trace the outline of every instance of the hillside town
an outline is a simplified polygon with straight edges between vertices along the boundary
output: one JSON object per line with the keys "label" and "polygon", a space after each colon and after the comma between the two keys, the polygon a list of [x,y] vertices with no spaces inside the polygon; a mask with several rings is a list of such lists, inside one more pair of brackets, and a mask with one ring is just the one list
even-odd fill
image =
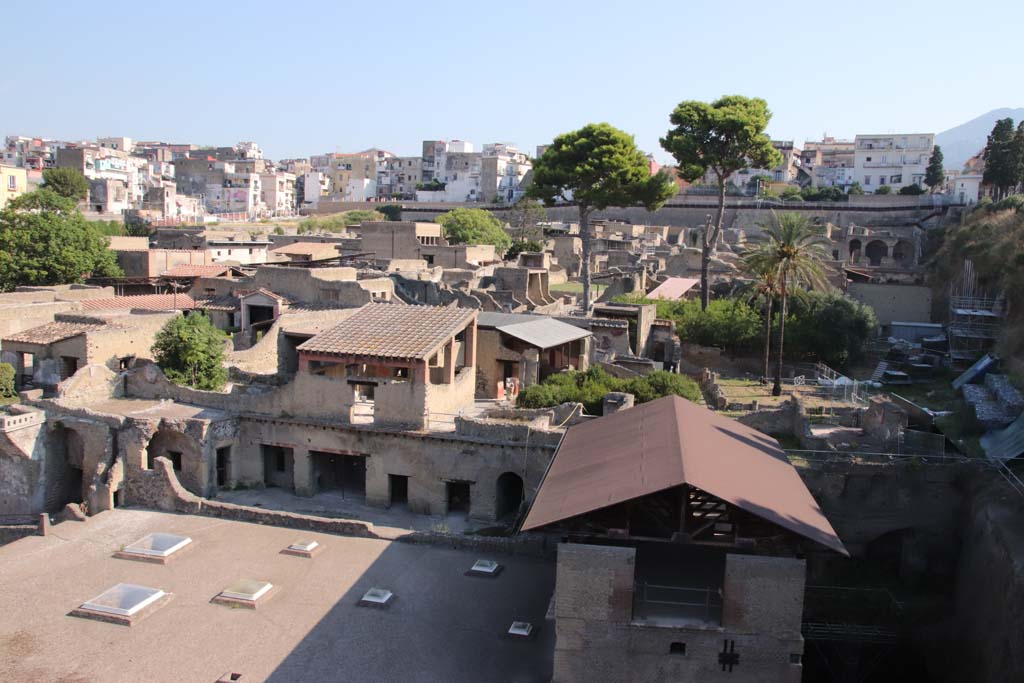
{"label": "hillside town", "polygon": [[[238,91],[228,137],[206,145],[181,116],[182,137],[57,139],[53,120],[6,134],[0,158],[0,681],[253,683],[422,681],[784,683],[1024,681],[1024,120],[1024,110],[999,109],[944,132],[921,106],[913,129],[867,119],[863,133],[792,140],[761,96],[686,97],[666,111],[631,107],[658,128],[656,144],[612,123],[578,123],[523,147],[482,135],[456,101],[447,115],[477,139],[418,139],[437,129],[410,125],[374,142],[365,113],[384,110],[371,98],[347,103],[336,119],[365,143],[284,159],[252,122],[270,109]],[[523,96],[513,115],[575,122],[561,99],[533,108]],[[324,74],[334,59],[308,41],[297,64]],[[116,123],[98,133],[156,131],[140,98],[137,130]],[[379,72],[343,75],[386,90],[397,75]],[[292,118],[296,138],[326,122]],[[817,129],[845,130],[823,110]]]}

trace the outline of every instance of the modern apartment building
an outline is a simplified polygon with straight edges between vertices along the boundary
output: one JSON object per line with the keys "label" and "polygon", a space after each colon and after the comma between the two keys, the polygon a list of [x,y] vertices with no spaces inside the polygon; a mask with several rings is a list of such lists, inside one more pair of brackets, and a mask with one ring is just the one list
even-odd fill
{"label": "modern apartment building", "polygon": [[804,170],[808,172],[815,187],[838,187],[847,188],[856,180],[854,171],[855,161],[855,142],[848,140],[840,140],[830,137],[825,137],[819,141],[806,141],[801,155],[801,163]]}
{"label": "modern apartment building", "polygon": [[904,187],[914,184],[923,188],[927,165],[934,146],[934,133],[918,133],[916,134],[857,135],[854,142],[855,164],[854,176],[865,192],[873,192],[882,186],[889,186],[894,191],[898,191]]}

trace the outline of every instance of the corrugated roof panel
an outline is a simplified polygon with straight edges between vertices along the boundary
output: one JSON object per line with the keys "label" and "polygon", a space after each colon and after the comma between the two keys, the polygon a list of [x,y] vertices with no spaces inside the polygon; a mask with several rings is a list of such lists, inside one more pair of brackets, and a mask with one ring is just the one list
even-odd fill
{"label": "corrugated roof panel", "polygon": [[590,336],[590,332],[581,328],[566,324],[552,318],[540,317],[534,320],[507,325],[501,325],[496,328],[500,331],[533,346],[543,349],[547,349]]}
{"label": "corrugated roof panel", "polygon": [[981,445],[988,459],[1003,463],[1024,454],[1024,413],[1012,423],[1000,431],[991,431],[985,434],[980,440]]}

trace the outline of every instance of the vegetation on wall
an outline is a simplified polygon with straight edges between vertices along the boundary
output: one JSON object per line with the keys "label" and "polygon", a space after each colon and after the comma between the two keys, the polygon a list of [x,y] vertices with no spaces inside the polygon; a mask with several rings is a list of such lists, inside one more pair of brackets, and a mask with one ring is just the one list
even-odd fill
{"label": "vegetation on wall", "polygon": [[345,232],[349,226],[370,221],[382,221],[386,219],[383,213],[371,210],[353,210],[341,213],[307,218],[299,222],[297,229],[297,234],[302,234],[328,232],[330,233]]}
{"label": "vegetation on wall", "polygon": [[946,297],[950,284],[959,281],[965,259],[971,261],[979,278],[979,284],[992,295],[1005,294],[1007,300],[1008,318],[997,348],[1000,354],[1009,361],[1017,376],[1024,380],[1024,195],[1012,195],[996,203],[981,201],[961,225],[950,225],[943,229],[938,249],[930,264],[930,279],[939,297]]}
{"label": "vegetation on wall", "polygon": [[156,335],[152,350],[155,360],[169,379],[177,384],[188,386],[196,389],[217,391],[221,389],[227,380],[227,371],[223,366],[226,336],[221,330],[217,329],[205,314],[194,312],[186,316],[178,316],[168,321]]}
{"label": "vegetation on wall", "polygon": [[0,213],[0,291],[10,291],[20,285],[55,285],[81,282],[88,276],[114,277],[122,275],[114,253],[108,249],[109,239],[97,225],[88,222],[76,208],[74,201],[49,190],[44,189],[14,198]]}
{"label": "vegetation on wall", "polygon": [[696,382],[687,376],[661,371],[655,371],[645,376],[628,379],[622,379],[614,377],[601,368],[594,367],[584,371],[571,371],[550,376],[544,382],[526,388],[519,396],[518,405],[524,408],[539,408],[553,406],[568,402],[582,403],[586,412],[592,415],[601,415],[603,397],[610,392],[626,392],[634,395],[637,403],[643,403],[668,395],[676,394],[694,402],[700,400],[700,389]]}

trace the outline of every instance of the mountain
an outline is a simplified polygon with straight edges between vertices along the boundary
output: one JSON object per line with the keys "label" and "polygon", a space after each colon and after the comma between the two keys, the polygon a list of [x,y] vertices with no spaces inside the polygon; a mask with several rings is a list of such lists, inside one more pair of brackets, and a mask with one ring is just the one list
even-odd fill
{"label": "mountain", "polygon": [[1002,108],[993,110],[967,122],[936,135],[935,143],[941,147],[943,154],[945,168],[958,171],[968,159],[982,150],[986,144],[987,138],[997,120],[1005,118],[1012,118],[1016,124],[1024,119],[1024,108]]}

